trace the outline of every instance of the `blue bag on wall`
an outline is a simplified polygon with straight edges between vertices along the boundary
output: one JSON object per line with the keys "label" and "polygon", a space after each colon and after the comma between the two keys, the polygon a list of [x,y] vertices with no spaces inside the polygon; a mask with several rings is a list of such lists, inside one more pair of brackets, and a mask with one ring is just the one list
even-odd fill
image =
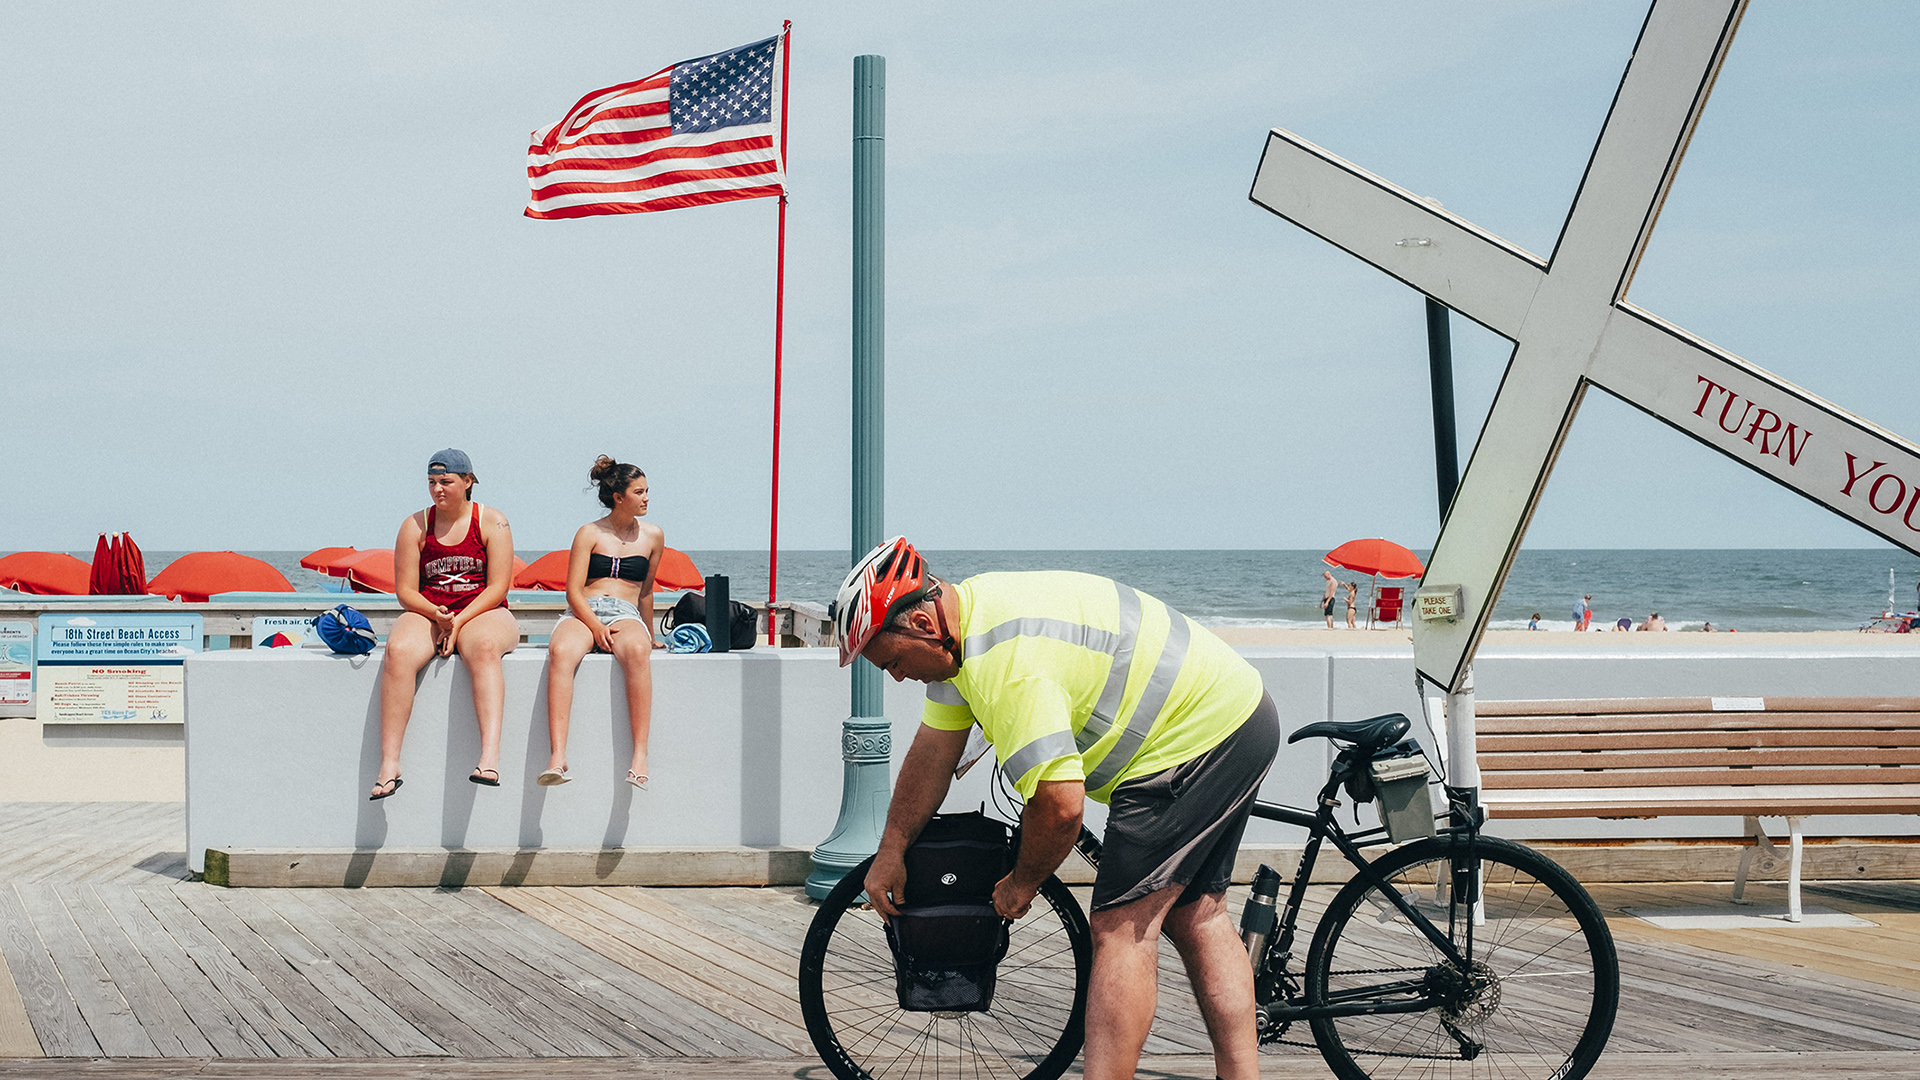
{"label": "blue bag on wall", "polygon": [[318,635],[334,652],[349,655],[362,655],[371,652],[377,642],[377,638],[364,614],[345,604],[341,604],[316,616],[314,623]]}

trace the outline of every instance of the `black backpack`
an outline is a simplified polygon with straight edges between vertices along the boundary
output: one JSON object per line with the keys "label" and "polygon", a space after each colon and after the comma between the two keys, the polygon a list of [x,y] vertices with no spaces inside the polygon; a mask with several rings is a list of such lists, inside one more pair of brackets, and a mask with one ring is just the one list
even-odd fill
{"label": "black backpack", "polygon": [[986,1011],[992,1004],[998,962],[1007,954],[1011,921],[1001,918],[993,906],[993,888],[1014,866],[1015,850],[1010,826],[977,812],[935,815],[905,854],[907,878],[899,916],[886,920],[886,935],[895,960],[898,1004],[906,1011]]}
{"label": "black backpack", "polygon": [[[752,649],[758,637],[755,611],[748,605],[738,601],[730,601],[729,645],[732,650]],[[663,630],[669,632],[675,627],[685,624],[705,625],[706,599],[703,593],[689,591],[683,594],[663,618]]]}

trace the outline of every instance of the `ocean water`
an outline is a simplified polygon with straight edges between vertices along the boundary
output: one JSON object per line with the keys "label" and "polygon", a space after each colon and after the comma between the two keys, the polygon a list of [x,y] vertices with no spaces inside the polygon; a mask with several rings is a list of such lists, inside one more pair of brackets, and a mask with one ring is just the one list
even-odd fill
{"label": "ocean water", "polygon": [[[1547,629],[1568,629],[1577,598],[1592,593],[1596,626],[1659,611],[1673,629],[1696,629],[1709,620],[1715,628],[1754,631],[1854,630],[1889,607],[1889,570],[1896,580],[1892,610],[1915,610],[1920,558],[1890,549],[1522,550],[1496,608],[1494,628],[1520,629],[1536,611]],[[952,580],[991,570],[1070,569],[1116,578],[1156,596],[1207,625],[1323,626],[1319,613],[1323,565],[1319,550],[1045,550],[1041,551],[927,551],[935,572]],[[846,551],[786,551],[780,556],[780,598],[828,602],[850,566]],[[702,572],[727,574],[735,598],[764,598],[767,585],[767,554],[763,551],[688,551]],[[268,551],[249,553],[279,567],[299,589],[319,589],[327,579],[297,566],[301,552]],[[144,552],[150,576],[182,553]],[[1362,619],[1371,580],[1336,569],[1336,578],[1360,580]],[[521,552],[530,561],[544,552]],[[1344,625],[1344,605],[1336,608]]]}

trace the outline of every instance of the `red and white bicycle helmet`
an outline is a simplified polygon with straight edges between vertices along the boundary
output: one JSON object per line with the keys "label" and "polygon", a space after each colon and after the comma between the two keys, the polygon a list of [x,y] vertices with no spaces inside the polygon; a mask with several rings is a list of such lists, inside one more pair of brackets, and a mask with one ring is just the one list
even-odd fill
{"label": "red and white bicycle helmet", "polygon": [[854,565],[836,595],[833,617],[839,640],[839,662],[842,667],[849,665],[896,613],[925,599],[930,585],[926,561],[904,537],[897,536],[878,545]]}

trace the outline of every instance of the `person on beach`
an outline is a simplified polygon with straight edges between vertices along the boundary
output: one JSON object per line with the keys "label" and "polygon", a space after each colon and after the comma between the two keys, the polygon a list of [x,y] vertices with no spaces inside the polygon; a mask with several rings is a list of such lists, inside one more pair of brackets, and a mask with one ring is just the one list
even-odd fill
{"label": "person on beach", "polygon": [[1632,620],[1628,617],[1620,617],[1614,624],[1611,629],[1616,632],[1631,632],[1635,629]]}
{"label": "person on beach", "polygon": [[1330,571],[1323,571],[1324,585],[1322,603],[1326,629],[1334,629],[1334,619],[1333,614],[1336,596],[1339,585]]}
{"label": "person on beach", "polygon": [[602,455],[596,459],[589,473],[608,514],[577,529],[571,548],[566,581],[567,610],[551,635],[548,656],[548,719],[551,749],[549,763],[536,782],[545,787],[569,782],[566,749],[577,668],[588,651],[611,653],[623,672],[633,747],[627,782],[639,790],[647,790],[651,695],[651,652],[665,644],[653,638],[653,582],[664,547],[664,530],[640,519],[648,512],[649,486],[643,470]]}
{"label": "person on beach", "polygon": [[1655,611],[1637,628],[1643,631],[1666,631],[1668,627],[1659,612]]}
{"label": "person on beach", "polygon": [[432,658],[459,655],[468,668],[480,738],[480,754],[469,781],[498,788],[504,688],[500,659],[517,646],[521,632],[505,601],[513,572],[514,551],[509,524],[502,512],[471,500],[477,479],[467,453],[446,448],[429,459],[427,482],[433,505],[404,519],[394,549],[396,594],[404,610],[389,632],[381,672],[381,761],[370,801],[395,795],[401,785],[401,747],[414,702],[418,673]]}
{"label": "person on beach", "polygon": [[1576,631],[1589,631],[1592,618],[1591,602],[1592,595],[1588,594],[1574,604],[1573,618]]}
{"label": "person on beach", "polygon": [[1701,632],[1714,632],[1715,628],[1711,624],[1709,620],[1708,622],[1704,622],[1701,628]]}
{"label": "person on beach", "polygon": [[1093,888],[1090,923],[1095,943],[1086,1017],[1084,1075],[1091,1080],[1132,1077],[1156,1009],[1158,940],[1163,925],[1185,963],[1213,1047],[1216,1073],[1227,1080],[1256,1080],[1259,1067],[1251,968],[1223,898],[1254,798],[1280,744],[1279,715],[1256,670],[1216,636],[1155,598],[1103,577],[1069,572],[987,573],[953,584],[934,577],[913,545],[898,536],[863,556],[841,586],[833,610],[842,667],[863,656],[890,676],[929,684],[922,719],[897,778],[882,839],[863,885],[875,909],[891,918],[907,900],[904,853],[942,802],[976,723],[995,750],[1005,775],[1025,800],[1017,865],[994,888],[994,906],[1005,919],[1025,916],[1039,887],[1074,849],[1087,797],[1109,805],[1104,852]]}
{"label": "person on beach", "polygon": [[1356,610],[1357,583],[1351,581],[1344,584],[1346,592],[1345,602],[1346,612],[1346,624],[1348,629],[1357,629]]}
{"label": "person on beach", "polygon": [[1541,617],[1541,613],[1533,613],[1526,628],[1527,630],[1532,631],[1540,630],[1539,621]]}

